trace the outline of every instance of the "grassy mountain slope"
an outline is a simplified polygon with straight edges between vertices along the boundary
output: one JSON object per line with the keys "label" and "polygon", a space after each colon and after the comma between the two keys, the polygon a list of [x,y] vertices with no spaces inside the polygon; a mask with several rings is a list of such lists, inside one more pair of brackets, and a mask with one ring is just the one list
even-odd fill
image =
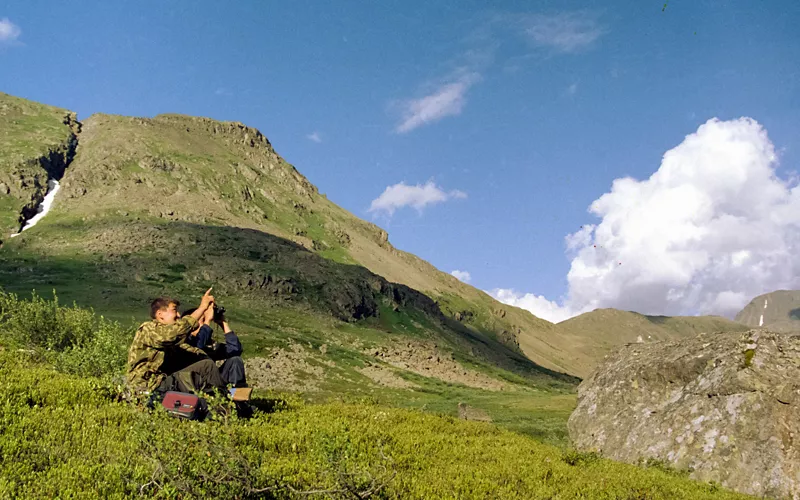
{"label": "grassy mountain slope", "polygon": [[778,290],[754,298],[746,307],[736,315],[735,320],[751,327],[769,327],[771,331],[792,332],[800,331],[800,291],[794,290]]}
{"label": "grassy mountain slope", "polygon": [[556,325],[559,332],[574,339],[572,351],[574,358],[573,373],[581,377],[587,376],[607,353],[612,351],[614,347],[627,343],[667,340],[673,340],[705,332],[728,331],[745,331],[749,329],[746,325],[715,316],[687,317],[648,316],[637,313],[612,309],[597,309],[562,322]]}
{"label": "grassy mountain slope", "polygon": [[[237,227],[236,234],[262,238],[273,236],[294,244],[292,263],[285,260],[286,252],[263,252],[250,248],[244,260],[271,261],[275,265],[260,275],[248,264],[226,270],[225,286],[251,292],[253,288],[281,289],[290,297],[294,288],[305,301],[325,301],[339,319],[370,317],[379,305],[363,298],[371,293],[360,278],[344,289],[337,284],[343,269],[365,268],[388,280],[423,292],[439,304],[425,305],[431,310],[438,308],[448,321],[455,319],[466,335],[519,352],[519,338],[527,345],[550,333],[552,325],[521,310],[505,306],[413,256],[392,247],[384,230],[361,220],[327,200],[313,185],[275,153],[268,141],[259,132],[243,125],[167,114],[149,120],[96,114],[84,122],[78,154],[65,179],[53,211],[37,230],[25,234],[29,251],[105,256],[110,257],[162,250],[164,240],[153,227],[182,227],[182,237],[196,243],[191,234],[211,234],[222,226]],[[543,342],[533,351],[538,364],[562,372],[570,368],[559,361],[558,348]],[[314,255],[324,258],[323,268],[335,270],[336,278],[310,271],[303,259],[313,259]],[[176,238],[172,241],[181,247],[170,265],[182,265],[187,247]],[[314,281],[315,286],[294,287],[295,271]],[[219,268],[206,266],[209,281],[220,283]],[[231,246],[226,235],[214,251]],[[52,230],[61,236],[43,235]]]}
{"label": "grassy mountain slope", "polygon": [[[464,401],[487,412],[495,422],[564,443],[566,435],[563,423],[574,402],[574,379],[534,364],[518,350],[508,320],[470,316],[468,303],[452,292],[438,300],[373,272],[357,260],[366,254],[376,260],[416,261],[426,273],[433,268],[390,247],[384,231],[349,214],[326,199],[290,165],[280,158],[261,134],[240,124],[169,115],[148,119],[96,115],[83,122],[77,152],[61,180],[61,187],[51,211],[38,225],[5,242],[0,252],[0,286],[25,295],[33,289],[46,296],[55,288],[61,300],[94,307],[106,316],[132,325],[145,319],[149,298],[165,293],[194,301],[201,290],[213,284],[216,296],[229,310],[246,347],[251,378],[258,386],[296,389],[322,400],[344,394],[369,396],[394,405],[416,407],[456,414],[456,402]],[[408,270],[409,280],[432,280],[421,272]]]}

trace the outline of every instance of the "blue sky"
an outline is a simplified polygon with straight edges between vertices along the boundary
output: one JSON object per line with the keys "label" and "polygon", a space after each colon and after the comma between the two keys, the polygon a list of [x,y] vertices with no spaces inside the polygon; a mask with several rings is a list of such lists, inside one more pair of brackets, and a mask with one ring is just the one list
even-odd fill
{"label": "blue sky", "polygon": [[[239,121],[261,129],[277,150],[334,202],[388,230],[392,244],[424,258],[443,271],[468,271],[474,286],[489,291],[503,288],[507,300],[547,317],[541,303],[522,301],[542,296],[556,309],[571,306],[568,316],[591,305],[637,308],[643,312],[695,313],[685,300],[677,307],[673,299],[681,291],[713,288],[707,273],[723,255],[711,253],[684,283],[673,276],[647,304],[598,292],[602,300],[586,299],[593,286],[618,286],[606,281],[577,285],[582,264],[566,248],[565,237],[605,220],[587,209],[623,176],[645,181],[660,169],[662,156],[713,117],[725,122],[748,116],[765,129],[778,157],[771,165],[788,192],[799,158],[800,98],[800,3],[788,1],[668,1],[612,2],[492,2],[334,2],[46,2],[31,0],[0,7],[0,91],[75,110],[82,119],[96,112],[144,116],[173,112]],[[796,286],[771,279],[716,293],[750,294],[774,286]],[[792,242],[797,226],[784,222],[781,243]],[[641,263],[640,275],[659,261],[652,256]],[[582,245],[590,249],[601,237],[593,233]],[[698,312],[730,312],[710,307]]]}

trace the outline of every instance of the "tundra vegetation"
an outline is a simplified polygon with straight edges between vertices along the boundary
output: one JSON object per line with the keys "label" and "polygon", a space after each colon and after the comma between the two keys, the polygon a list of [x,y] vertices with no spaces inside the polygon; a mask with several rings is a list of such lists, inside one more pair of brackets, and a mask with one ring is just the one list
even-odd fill
{"label": "tundra vegetation", "polygon": [[[579,453],[491,423],[465,421],[449,416],[383,405],[370,398],[352,398],[313,404],[292,393],[261,391],[253,401],[260,410],[254,419],[242,420],[220,408],[207,422],[181,422],[159,410],[149,411],[122,400],[118,376],[124,363],[124,342],[131,332],[89,310],[35,297],[26,301],[7,293],[0,294],[0,328],[3,332],[0,366],[4,375],[0,381],[0,496],[7,498],[122,498],[142,495],[155,498],[291,498],[315,495],[337,498],[666,498],[739,498],[713,484],[689,481],[684,474],[654,462],[638,467],[605,460],[592,453]],[[99,361],[88,376],[89,359]]]}

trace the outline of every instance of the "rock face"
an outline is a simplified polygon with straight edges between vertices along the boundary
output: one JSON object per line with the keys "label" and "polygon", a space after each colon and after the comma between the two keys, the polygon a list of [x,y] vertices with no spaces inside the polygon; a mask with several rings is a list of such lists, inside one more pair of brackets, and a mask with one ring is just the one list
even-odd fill
{"label": "rock face", "polygon": [[664,461],[679,469],[690,469],[694,479],[714,482],[744,493],[784,498],[800,498],[800,336],[753,330],[745,333],[704,334],[680,341],[628,345],[608,357],[579,387],[578,405],[568,421],[570,436],[578,450],[596,450],[608,458],[633,463],[650,458]]}

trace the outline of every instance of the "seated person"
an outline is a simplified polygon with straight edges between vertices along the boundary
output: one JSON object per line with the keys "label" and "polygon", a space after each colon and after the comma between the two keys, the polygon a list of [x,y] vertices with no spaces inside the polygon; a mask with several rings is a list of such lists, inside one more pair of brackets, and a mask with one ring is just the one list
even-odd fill
{"label": "seated person", "polygon": [[[214,307],[207,309],[205,313],[200,319],[197,328],[192,331],[186,342],[189,346],[201,349],[214,361],[225,360],[219,370],[224,381],[234,387],[247,387],[244,364],[241,356],[243,349],[240,340],[222,314],[215,317]],[[212,341],[212,323],[215,323],[223,328],[225,339],[224,344]],[[197,309],[190,309],[184,312],[184,316],[194,314]]]}
{"label": "seated person", "polygon": [[197,327],[199,320],[213,306],[214,298],[210,288],[202,298],[200,306],[190,315],[182,318],[177,309],[179,301],[166,297],[155,299],[151,304],[151,321],[142,324],[136,332],[128,354],[128,381],[132,389],[138,393],[161,395],[170,390],[200,394],[201,392],[212,393],[216,391],[224,394],[226,386],[215,364],[204,351],[185,343],[191,332]]}

